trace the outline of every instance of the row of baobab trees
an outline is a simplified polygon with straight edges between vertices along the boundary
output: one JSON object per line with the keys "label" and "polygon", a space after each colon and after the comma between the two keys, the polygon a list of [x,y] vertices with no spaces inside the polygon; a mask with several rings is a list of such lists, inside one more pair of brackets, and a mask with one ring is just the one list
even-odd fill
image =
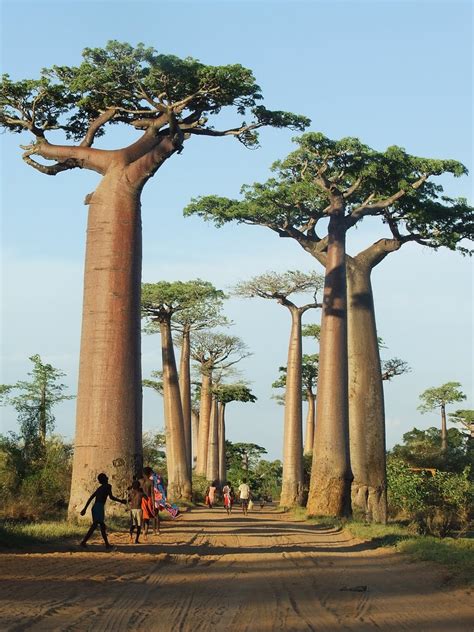
{"label": "row of baobab trees", "polygon": [[[222,312],[223,293],[208,282],[198,279],[186,282],[162,282],[142,284],[142,314],[146,323],[145,334],[161,334],[162,370],[153,372],[154,379],[144,379],[144,385],[160,393],[163,397],[167,452],[168,491],[173,498],[190,498],[193,466],[196,474],[224,484],[226,477],[225,443],[226,437],[225,410],[230,401],[253,402],[257,399],[243,381],[229,383],[228,379],[233,377],[233,367],[249,354],[245,345],[239,337],[212,330],[230,324]],[[302,326],[302,317],[309,310],[323,307],[316,297],[324,285],[324,277],[314,272],[289,271],[285,273],[269,272],[240,283],[232,290],[235,296],[247,298],[258,297],[275,301],[288,309],[291,319],[287,365],[280,368],[281,376],[272,386],[285,389],[285,395],[275,397],[284,404],[283,469],[280,505],[287,506],[302,504],[304,497],[303,455],[310,455],[314,452],[316,387],[318,374],[319,354],[302,355],[302,336],[320,340],[320,327],[315,324]],[[409,370],[406,363],[395,358],[384,363],[381,379],[385,380]],[[309,293],[313,300],[299,306],[289,297]],[[302,400],[307,400],[306,428],[303,441]],[[175,356],[175,346],[180,348],[179,368]],[[193,360],[197,376],[192,380],[191,366]]]}
{"label": "row of baobab trees", "polygon": [[[73,170],[89,169],[102,176],[96,190],[85,198],[89,207],[75,444],[70,510],[74,514],[85,502],[91,472],[112,471],[116,462],[141,463],[142,378],[141,373],[141,190],[167,160],[181,151],[194,136],[210,138],[235,137],[246,147],[258,146],[258,129],[268,126],[303,131],[311,124],[309,118],[289,112],[270,110],[261,104],[263,95],[251,71],[238,64],[210,66],[193,59],[160,54],[154,48],[111,41],[103,48],[86,48],[80,65],[44,68],[38,78],[14,80],[4,74],[0,87],[0,125],[11,132],[29,134],[30,142],[23,146],[23,161],[38,173],[53,176]],[[380,153],[354,138],[333,140],[312,131],[297,139],[297,149],[273,167],[275,175],[265,182],[244,187],[238,200],[212,196],[194,199],[185,214],[197,214],[220,225],[232,221],[263,226],[303,248],[324,270],[316,425],[308,509],[312,514],[343,515],[351,512],[351,502],[375,520],[385,520],[386,510],[384,415],[380,364],[370,275],[375,266],[408,243],[467,252],[462,240],[473,235],[473,212],[465,200],[446,197],[435,176],[466,174],[465,166],[456,161],[415,157],[395,145]],[[112,124],[135,129],[137,138],[126,146],[112,150],[93,146]],[[345,244],[348,231],[370,225],[370,242],[362,252],[348,256]],[[297,479],[286,483],[281,495],[290,504],[301,502],[302,491]],[[221,110],[232,110],[242,122],[219,130]],[[371,239],[378,229],[380,238]]]}

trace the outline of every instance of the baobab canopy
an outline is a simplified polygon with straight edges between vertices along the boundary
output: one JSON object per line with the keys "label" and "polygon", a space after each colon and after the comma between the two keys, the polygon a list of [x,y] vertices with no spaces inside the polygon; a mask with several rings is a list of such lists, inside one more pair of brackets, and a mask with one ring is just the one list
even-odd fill
{"label": "baobab canopy", "polygon": [[[52,176],[65,169],[85,166],[102,172],[102,164],[89,164],[90,157],[83,148],[92,146],[95,138],[104,134],[106,124],[124,123],[141,130],[153,130],[157,136],[163,133],[180,136],[182,141],[185,135],[233,136],[250,147],[258,142],[257,129],[266,125],[301,130],[310,123],[308,118],[281,111],[270,111],[260,104],[263,97],[251,71],[238,64],[219,66],[206,65],[190,57],[182,59],[172,55],[159,54],[154,48],[139,44],[135,47],[116,41],[109,41],[105,48],[86,48],[83,52],[83,62],[78,66],[55,66],[43,69],[39,78],[14,81],[6,74],[2,78],[0,97],[0,124],[14,132],[30,131],[40,144],[49,132],[62,131],[68,139],[80,142],[80,148],[64,162],[64,152],[51,155],[29,148],[24,157],[30,165]],[[247,118],[230,129],[216,130],[206,117],[217,114],[225,106],[234,106],[239,116]],[[46,167],[29,158],[33,153],[59,161],[56,165]]]}
{"label": "baobab canopy", "polygon": [[346,229],[352,227],[367,216],[380,216],[395,237],[404,241],[413,241],[435,248],[442,246],[467,252],[459,242],[473,234],[472,208],[461,198],[450,198],[444,195],[442,186],[432,181],[431,177],[449,173],[457,177],[467,173],[466,169],[459,161],[424,158],[410,155],[403,148],[392,146],[381,152],[372,149],[355,138],[332,140],[320,133],[309,132],[296,139],[299,147],[282,161],[275,162],[272,169],[277,175],[265,182],[242,186],[240,200],[210,195],[195,199],[185,208],[185,215],[196,214],[220,226],[231,221],[264,226],[273,230],[283,237],[292,237],[304,245],[321,241],[316,232],[318,222],[327,216],[329,205],[328,191],[330,187],[340,190],[345,200]]}

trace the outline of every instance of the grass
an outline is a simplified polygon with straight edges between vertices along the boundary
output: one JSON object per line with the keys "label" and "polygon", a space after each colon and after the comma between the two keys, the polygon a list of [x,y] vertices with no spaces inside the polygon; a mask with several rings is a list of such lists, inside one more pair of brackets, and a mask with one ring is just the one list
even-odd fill
{"label": "grass", "polygon": [[67,522],[51,521],[27,522],[11,521],[5,520],[0,525],[0,546],[8,548],[22,548],[29,545],[42,544],[59,540],[79,537],[84,535],[86,526]]}

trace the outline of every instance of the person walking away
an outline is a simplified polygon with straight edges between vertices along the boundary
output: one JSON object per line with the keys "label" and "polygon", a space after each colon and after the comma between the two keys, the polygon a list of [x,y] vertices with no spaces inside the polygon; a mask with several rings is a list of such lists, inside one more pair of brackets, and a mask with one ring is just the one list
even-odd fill
{"label": "person walking away", "polygon": [[136,526],[136,532],[135,543],[138,544],[143,522],[142,501],[146,496],[143,491],[138,480],[133,480],[129,494],[130,512],[130,543],[133,543],[133,533]]}
{"label": "person walking away", "polygon": [[222,489],[224,501],[224,506],[228,515],[230,515],[232,511],[232,489],[230,483],[227,481]]}
{"label": "person walking away", "polygon": [[250,498],[250,489],[247,483],[247,479],[243,478],[241,484],[238,489],[241,503],[242,510],[244,515],[247,515],[248,511],[248,506]]}
{"label": "person walking away", "polygon": [[155,515],[155,504],[153,484],[152,478],[153,472],[152,468],[146,466],[143,470],[143,476],[139,480],[140,485],[145,496],[142,500],[141,508],[143,515],[143,530],[144,540],[147,541],[150,521]]}
{"label": "person walking away", "polygon": [[92,524],[88,531],[79,545],[86,548],[87,542],[98,526],[100,527],[101,534],[107,550],[111,550],[113,548],[108,541],[105,522],[105,505],[107,498],[122,504],[126,504],[126,500],[119,499],[113,496],[111,485],[108,482],[108,476],[104,473],[100,473],[97,478],[100,485],[90,497],[87,501],[86,504],[80,513],[80,515],[84,516],[90,503],[95,499],[91,512],[92,516]]}
{"label": "person walking away", "polygon": [[209,487],[208,491],[208,495],[209,501],[208,505],[212,510],[214,503],[215,505],[215,497],[217,489],[217,486],[215,481],[213,481]]}

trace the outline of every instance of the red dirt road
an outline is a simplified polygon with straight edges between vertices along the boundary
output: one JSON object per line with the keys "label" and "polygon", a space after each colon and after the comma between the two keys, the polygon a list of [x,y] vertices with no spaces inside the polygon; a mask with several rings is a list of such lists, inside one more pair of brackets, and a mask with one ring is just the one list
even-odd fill
{"label": "red dirt road", "polygon": [[341,531],[289,521],[285,516],[258,509],[246,518],[237,510],[228,518],[221,507],[213,510],[197,509],[175,521],[165,523],[161,535],[150,537],[148,544],[128,545],[128,534],[112,534],[111,540],[118,549],[107,554],[98,540],[93,541],[87,552],[76,548],[29,553],[5,553],[0,556],[0,628],[2,632],[78,631],[222,632],[382,631],[391,632],[474,632],[474,601],[469,589],[450,586],[446,581],[446,571],[429,563],[416,563],[387,549],[375,549]]}

